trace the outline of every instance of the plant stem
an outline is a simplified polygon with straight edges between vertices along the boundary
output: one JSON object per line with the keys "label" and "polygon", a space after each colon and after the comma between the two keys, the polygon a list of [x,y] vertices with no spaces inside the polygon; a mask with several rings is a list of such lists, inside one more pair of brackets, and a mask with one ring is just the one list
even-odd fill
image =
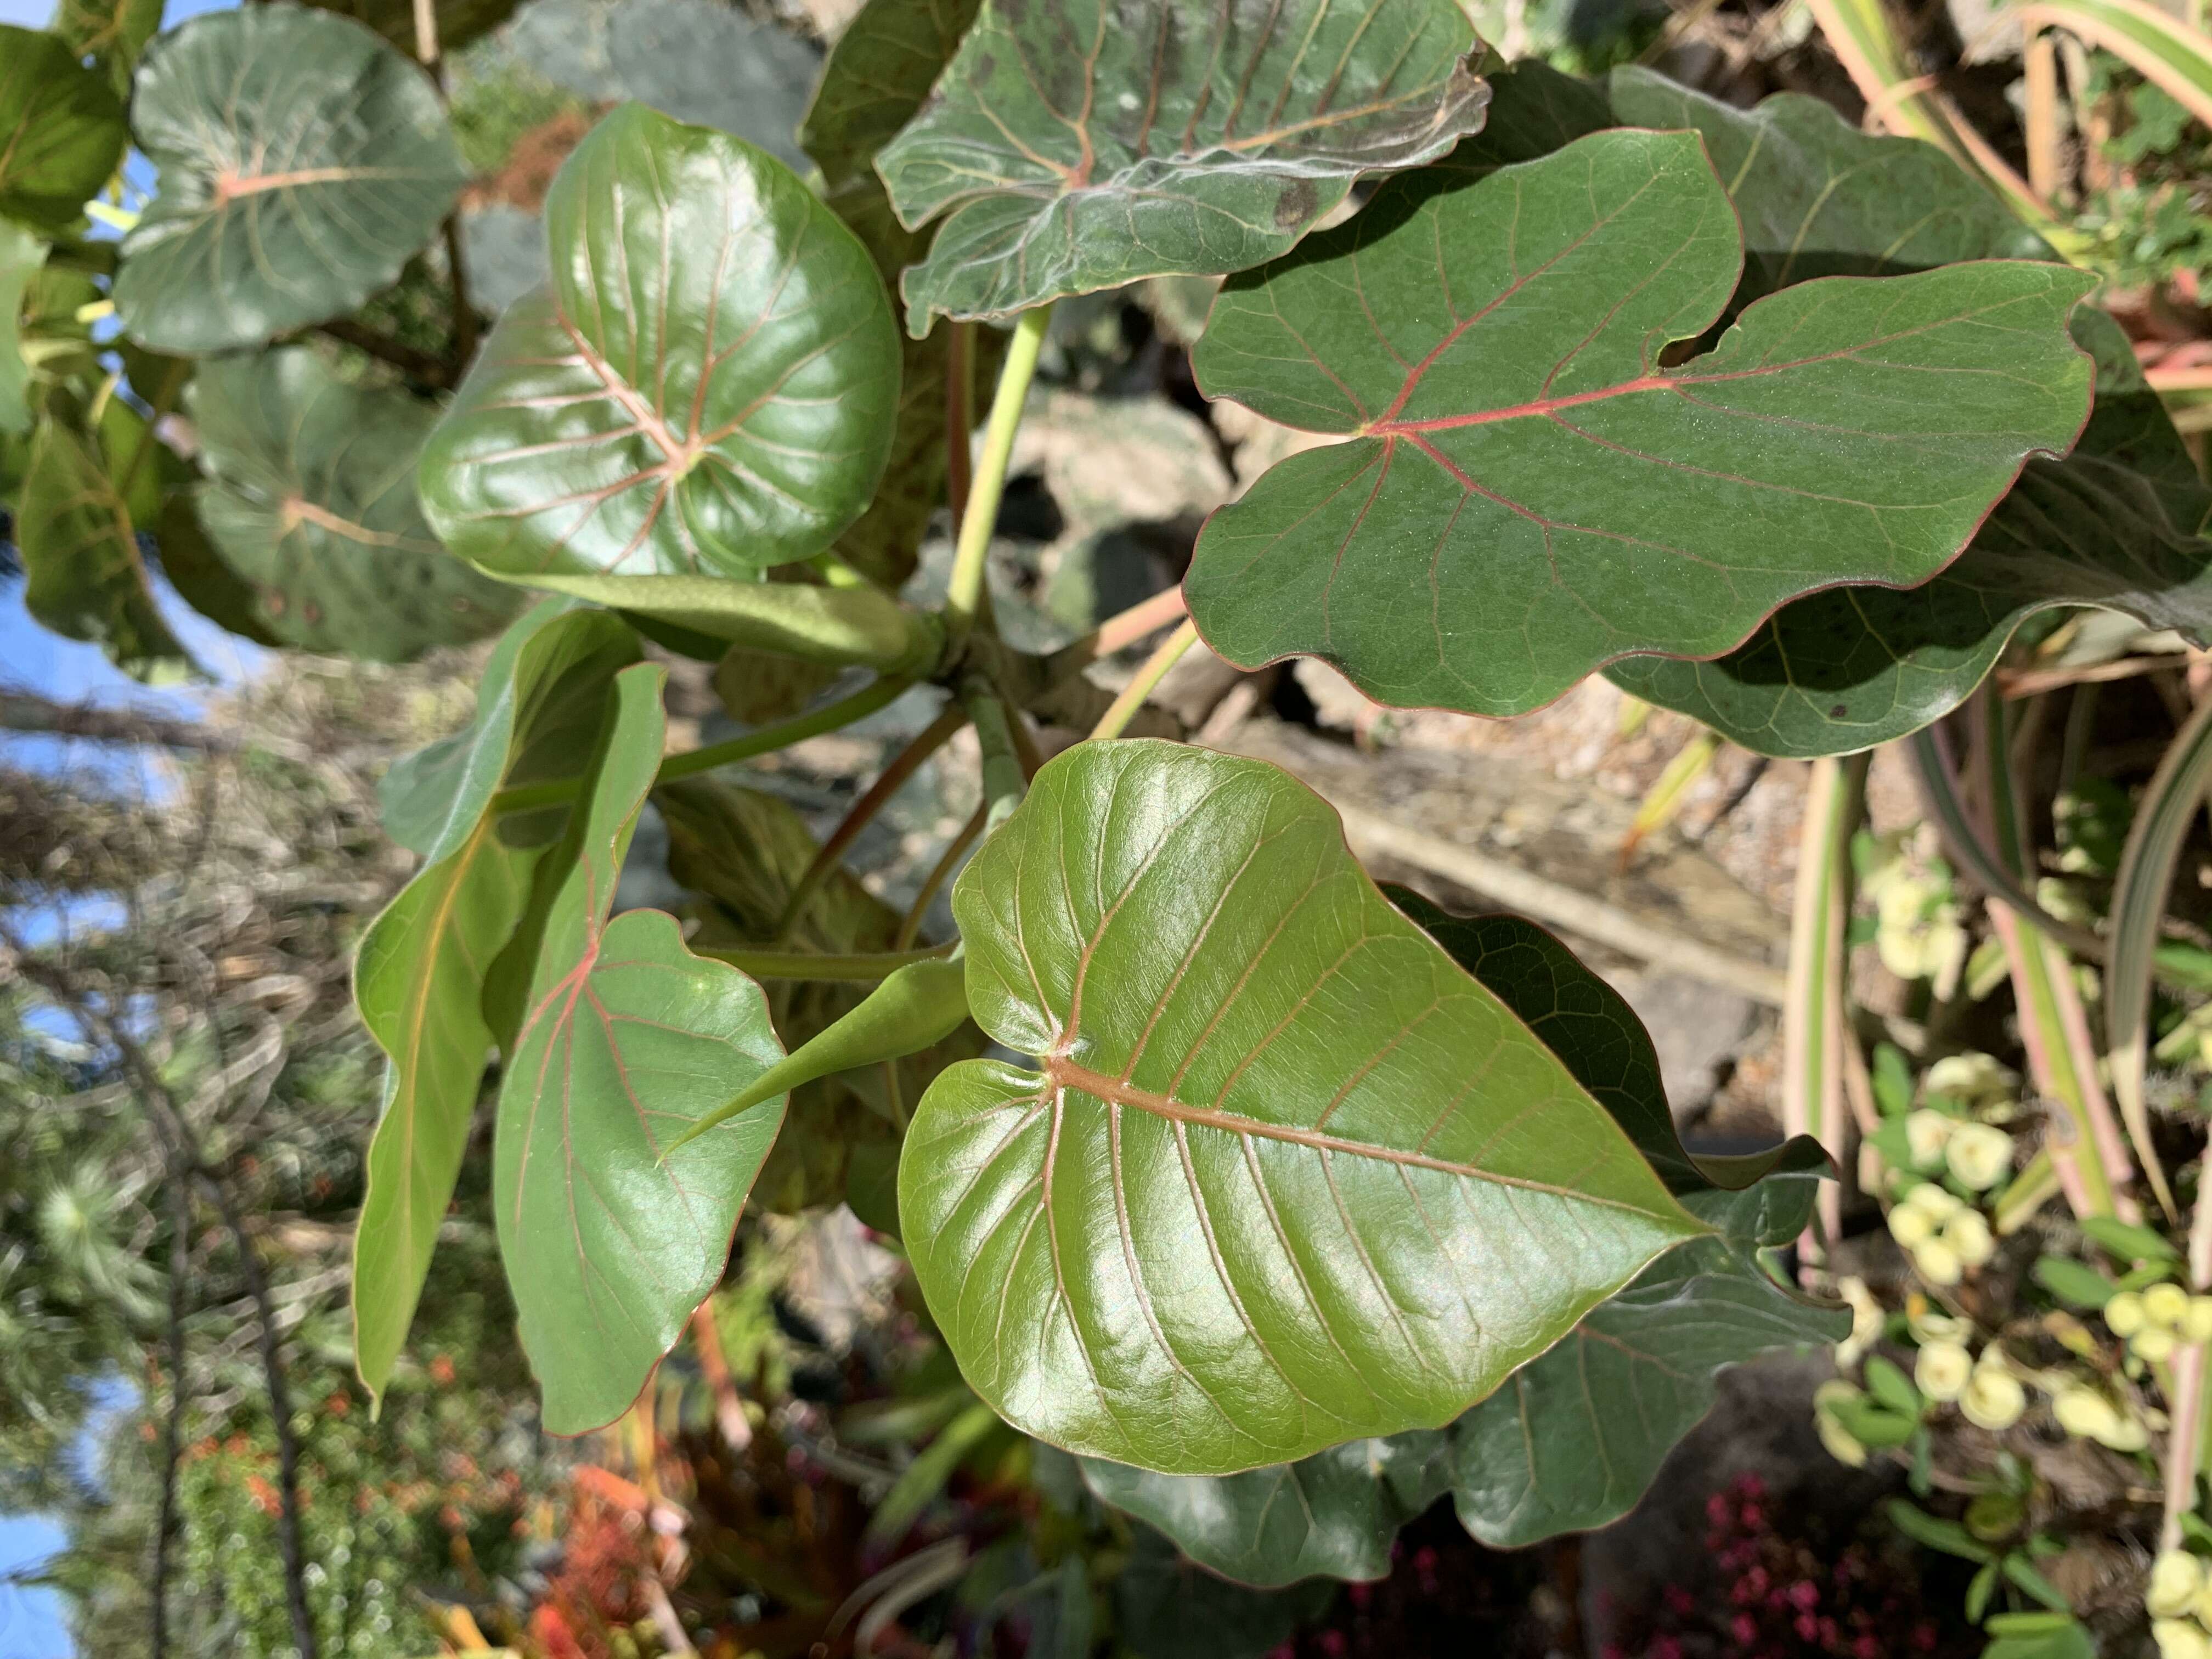
{"label": "plant stem", "polygon": [[[1816,759],[1806,801],[1796,881],[1784,1021],[1784,1133],[1813,1134],[1841,1165],[1842,1068],[1838,1051],[1844,1036],[1842,1007],[1849,839],[1856,817],[1857,790],[1864,777],[1864,757]],[[1819,1226],[1808,1230],[1800,1250],[1808,1263],[1823,1260],[1826,1243],[1833,1241],[1839,1216],[1824,1201]],[[1838,1189],[1824,1188],[1823,1200]]]}
{"label": "plant stem", "polygon": [[974,678],[963,686],[962,702],[976,731],[981,758],[981,778],[988,823],[1001,823],[1025,793],[1030,769],[1023,763],[1013,727],[1019,718],[988,683]]}
{"label": "plant stem", "polygon": [[822,847],[793,889],[774,937],[779,945],[788,942],[806,907],[860,832],[923,764],[969,720],[966,710],[955,701],[890,762],[868,791],[857,801]]}
{"label": "plant stem", "polygon": [[[2197,1507],[2197,1480],[2203,1454],[2208,1373],[2208,1344],[2186,1344],[2174,1358],[2168,1401],[2172,1419],[2163,1462],[2164,1506],[2160,1545],[2160,1552],[2179,1548],[2182,1539],[2182,1517]],[[2203,1158],[2188,1242],[2187,1265],[2190,1285],[2199,1295],[2212,1286],[2212,1145],[2208,1145]]]}
{"label": "plant stem", "polygon": [[945,609],[949,655],[957,652],[975,624],[985,602],[986,560],[1004,489],[1012,449],[1052,309],[1049,304],[1023,313],[1009,343],[988,422],[982,455],[970,485],[962,515]]}
{"label": "plant stem", "polygon": [[318,325],[315,331],[387,363],[428,386],[438,388],[450,388],[454,380],[452,366],[440,357],[361,325],[349,319],[339,318]]}
{"label": "plant stem", "polygon": [[988,811],[988,802],[980,805],[951,842],[922,884],[894,939],[894,950],[903,951],[911,946],[934,899],[960,861],[961,857],[982,833]]}
{"label": "plant stem", "polygon": [[973,392],[975,324],[954,319],[947,323],[945,408],[946,475],[947,502],[954,525],[963,525],[972,477]]}
{"label": "plant stem", "polygon": [[1170,636],[1158,646],[1098,721],[1090,735],[1093,742],[1118,737],[1166,674],[1197,640],[1195,623],[1186,618]]}
{"label": "plant stem", "polygon": [[[666,783],[775,751],[810,738],[840,729],[890,704],[906,690],[912,683],[899,677],[881,678],[854,694],[810,714],[736,738],[667,757],[657,770],[655,785]],[[490,810],[496,814],[538,809],[574,799],[581,785],[577,778],[505,789],[494,797]]]}
{"label": "plant stem", "polygon": [[1057,651],[1046,660],[1047,679],[1057,681],[1104,657],[1112,655],[1186,615],[1187,606],[1181,586],[1164,591],[1110,618],[1089,635]]}
{"label": "plant stem", "polygon": [[693,954],[733,965],[756,979],[812,981],[872,981],[884,979],[901,968],[946,956],[954,947],[948,944],[923,949],[842,955],[785,951],[753,951],[739,949],[695,948]]}

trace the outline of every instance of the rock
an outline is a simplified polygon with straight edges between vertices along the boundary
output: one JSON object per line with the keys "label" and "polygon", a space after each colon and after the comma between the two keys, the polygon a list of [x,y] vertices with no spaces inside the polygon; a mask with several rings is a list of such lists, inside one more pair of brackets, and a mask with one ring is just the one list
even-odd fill
{"label": "rock", "polygon": [[1760,1011],[1749,998],[1691,979],[1656,969],[1613,971],[1605,975],[1626,1000],[1653,1037],[1668,1099],[1677,1121],[1686,1121],[1704,1110],[1711,1103],[1729,1067],[1756,1031]]}

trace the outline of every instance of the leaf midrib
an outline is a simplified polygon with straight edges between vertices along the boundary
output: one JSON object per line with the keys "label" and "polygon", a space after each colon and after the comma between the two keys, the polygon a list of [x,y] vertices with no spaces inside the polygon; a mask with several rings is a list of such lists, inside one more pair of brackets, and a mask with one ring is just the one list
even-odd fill
{"label": "leaf midrib", "polygon": [[1664,1221],[1674,1220],[1658,1210],[1550,1182],[1509,1175],[1415,1152],[1407,1152],[1292,1125],[1276,1124],[1213,1108],[1196,1106],[1085,1067],[1060,1054],[1045,1058],[1042,1069],[1056,1115],[1061,1109],[1061,1097],[1070,1089],[1109,1104],[1134,1107],[1170,1122],[1208,1127],[1237,1136],[1262,1138],[1301,1146],[1324,1154],[1339,1153],[1497,1183]]}

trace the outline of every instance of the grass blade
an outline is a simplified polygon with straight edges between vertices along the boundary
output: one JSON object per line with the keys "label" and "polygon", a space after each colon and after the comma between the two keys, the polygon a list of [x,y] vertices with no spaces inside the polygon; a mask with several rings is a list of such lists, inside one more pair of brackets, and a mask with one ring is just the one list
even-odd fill
{"label": "grass blade", "polygon": [[2087,44],[2114,54],[2185,106],[2198,121],[2212,125],[2212,36],[2141,0],[2038,0],[2019,8],[2017,14],[2025,28],[2051,27],[2065,29]]}

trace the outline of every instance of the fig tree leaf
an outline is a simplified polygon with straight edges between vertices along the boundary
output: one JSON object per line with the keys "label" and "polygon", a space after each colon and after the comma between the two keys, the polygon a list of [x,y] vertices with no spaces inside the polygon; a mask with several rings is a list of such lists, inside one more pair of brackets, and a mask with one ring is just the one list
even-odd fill
{"label": "fig tree leaf", "polygon": [[199,518],[219,556],[255,590],[261,623],[289,645],[379,661],[404,661],[434,646],[465,644],[495,631],[520,611],[527,596],[447,555],[426,525],[416,496],[415,468],[423,440],[437,416],[434,407],[401,391],[362,386],[341,377],[311,348],[289,347],[204,364],[186,395],[210,480],[198,496]]}
{"label": "fig tree leaf", "polygon": [[1494,1547],[1513,1547],[1605,1524],[1633,1509],[1674,1443],[1711,1409],[1721,1370],[1776,1348],[1839,1341],[1851,1328],[1849,1310],[1804,1299],[1773,1283],[1741,1245],[1708,1237],[1656,1261],[1631,1286],[1589,1313],[1563,1342],[1514,1374],[1500,1389],[1466,1414],[1452,1430],[1451,1477],[1455,1510],[1470,1534]]}
{"label": "fig tree leaf", "polygon": [[[516,10],[516,0],[434,0],[434,11],[441,53],[449,56],[502,24]],[[349,18],[370,29],[404,55],[415,56],[417,44],[413,0],[311,0],[316,9]]]}
{"label": "fig tree leaf", "polygon": [[174,680],[192,670],[191,659],[164,620],[152,590],[131,505],[96,441],[56,419],[42,421],[33,437],[16,510],[15,533],[26,576],[25,605],[34,619],[65,637],[98,644],[119,669],[143,681]]}
{"label": "fig tree leaf", "polygon": [[1193,1560],[1226,1578],[1253,1586],[1274,1587],[1315,1577],[1369,1582],[1389,1575],[1396,1532],[1447,1490],[1447,1437],[1443,1431],[1421,1429],[1385,1437],[1355,1440],[1298,1461],[1224,1476],[1189,1476],[1162,1474],[1094,1458],[1079,1459],[1085,1481],[1098,1499],[1158,1528]]}
{"label": "fig tree leaf", "polygon": [[1742,268],[1735,214],[1695,134],[1614,131],[1415,202],[1384,191],[1356,218],[1265,269],[1229,279],[1194,358],[1201,388],[1291,425],[1351,434],[1350,441],[1291,456],[1205,526],[1186,585],[1193,617],[1218,653],[1243,665],[1304,653],[1329,660],[1377,701],[1509,715],[1540,705],[1613,658],[1634,651],[1709,655],[1731,647],[1786,599],[1842,580],[1923,581],[1954,558],[2032,453],[2064,452],[2087,417],[2091,364],[2068,337],[2065,319],[2091,284],[2081,271],[2030,262],[1975,262],[1895,279],[1834,278],[1790,287],[1749,307],[1711,353],[1663,368],[1664,347],[1702,334],[1726,309]]}
{"label": "fig tree leaf", "polygon": [[[2095,410],[2073,453],[2065,461],[2033,460],[1966,553],[1932,580],[1910,591],[1857,586],[1813,594],[1781,609],[1739,648],[1711,663],[1631,657],[1607,670],[1610,678],[1648,700],[1685,711],[1758,751],[1794,757],[1850,751],[1910,733],[1955,707],[1987,673],[2022,620],[2053,605],[2100,604],[2202,639],[2212,621],[2203,580],[2212,549],[2198,534],[2212,501],[2161,404],[2145,382],[2126,337],[2106,315],[2085,307],[2072,318],[2074,339],[2096,360]],[[1863,134],[1816,100],[1784,94],[1746,112],[1716,102],[1639,69],[1615,70],[1610,93],[1619,118],[1642,125],[1694,127],[1704,137],[1744,222],[1747,292],[1826,273],[1893,274],[1965,258],[2056,257],[1978,182],[1929,144]]]}
{"label": "fig tree leaf", "polygon": [[49,27],[51,32],[63,38],[80,58],[90,58],[105,74],[118,99],[128,101],[132,72],[138,58],[161,27],[164,0],[59,0]]}
{"label": "fig tree leaf", "polygon": [[[462,731],[395,761],[379,786],[383,829],[398,844],[427,856],[457,813],[471,818],[483,808],[471,801],[470,780],[487,752],[501,757],[501,785],[520,787],[578,777],[587,765],[613,675],[641,656],[636,638],[611,612],[581,611],[589,622],[565,623],[541,642],[538,636],[573,607],[566,599],[547,599],[533,606],[505,633],[484,664],[473,719]],[[543,845],[557,833],[567,807],[502,815],[500,837],[513,846]]]}
{"label": "fig tree leaf", "polygon": [[[425,865],[364,934],[356,966],[355,993],[364,1025],[388,1056],[381,1113],[367,1156],[367,1188],[356,1236],[352,1288],[357,1368],[373,1395],[384,1389],[405,1337],[463,1158],[492,1037],[480,1007],[485,968],[519,921],[538,847],[516,847],[503,837],[490,801],[552,731],[577,744],[571,713],[582,689],[595,719],[604,713],[613,672],[636,657],[636,643],[611,616],[544,600],[508,629],[484,667],[475,720],[441,748],[435,767],[403,762],[386,780],[386,793],[421,818]],[[596,726],[580,733],[586,757]]]}
{"label": "fig tree leaf", "polygon": [[1067,1449],[1176,1474],[1226,1474],[1455,1417],[1662,1252],[1698,1231],[1613,1121],[1513,1015],[1382,897],[1350,855],[1335,814],[1299,782],[1265,763],[1142,740],[1080,745],[1045,766],[1024,803],[962,872],[952,900],[967,952],[969,1002],[984,1032],[1042,1068],[971,1060],[941,1073],[916,1110],[900,1175],[901,1225],[923,1293],[969,1384],[1018,1427]]}
{"label": "fig tree leaf", "polygon": [[42,231],[64,231],[82,222],[83,204],[103,190],[120,164],[127,135],[123,105],[104,74],[81,63],[69,44],[57,35],[0,24],[0,216]]}
{"label": "fig tree leaf", "polygon": [[392,283],[451,209],[467,174],[445,112],[425,72],[356,22],[277,2],[201,16],[156,40],[144,55],[131,112],[139,147],[160,170],[157,195],[125,240],[113,296],[126,331],[140,343],[166,351],[202,355],[258,345],[280,334],[352,312]]}
{"label": "fig tree leaf", "polygon": [[173,491],[164,502],[155,531],[161,573],[186,605],[222,628],[265,647],[276,647],[284,643],[262,624],[256,593],[216,554],[200,524],[191,490]]}
{"label": "fig tree leaf", "polygon": [[22,349],[28,299],[46,259],[48,245],[20,225],[0,222],[0,434],[21,434],[30,429],[33,416],[28,400],[32,376]]}
{"label": "fig tree leaf", "polygon": [[739,1210],[783,1120],[783,1099],[768,1101],[661,1161],[664,1141],[735,1094],[782,1055],[761,988],[733,967],[691,956],[672,916],[639,909],[608,920],[616,880],[663,750],[662,667],[642,663],[616,676],[612,706],[579,809],[580,858],[562,880],[546,921],[526,1015],[498,1099],[494,1193],[498,1231],[526,1350],[541,1383],[546,1429],[568,1436],[605,1426],[629,1407],[722,1273]]}
{"label": "fig tree leaf", "polygon": [[897,336],[886,294],[866,249],[787,167],[750,144],[630,105],[603,118],[564,163],[546,200],[552,283],[504,313],[424,453],[421,477],[428,519],[454,553],[501,574],[714,574],[746,578],[823,550],[866,509],[885,467],[898,396]]}
{"label": "fig tree leaf", "polygon": [[[896,284],[904,269],[925,256],[929,238],[900,225],[872,164],[876,154],[920,109],[975,16],[981,0],[869,0],[840,36],[825,62],[799,138],[824,173],[824,200],[870,250],[886,283]],[[902,337],[901,392],[892,452],[882,485],[868,510],[836,544],[840,556],[895,591],[911,576],[928,519],[945,496],[950,325],[939,324],[922,340]],[[972,387],[988,389],[995,379],[1002,338],[994,331],[970,330]],[[980,410],[985,393],[970,395],[971,411]]]}
{"label": "fig tree leaf", "polygon": [[1360,175],[1420,167],[1481,123],[1488,90],[1472,68],[1480,43],[1450,0],[1238,0],[1202,8],[1168,0],[1085,0],[1047,5],[988,0],[926,107],[877,157],[898,218],[911,229],[947,213],[928,254],[902,281],[910,333],[926,332],[931,314],[1004,318],[1058,297],[1124,285],[1146,276],[1240,270],[1282,253],[1342,201]]}

